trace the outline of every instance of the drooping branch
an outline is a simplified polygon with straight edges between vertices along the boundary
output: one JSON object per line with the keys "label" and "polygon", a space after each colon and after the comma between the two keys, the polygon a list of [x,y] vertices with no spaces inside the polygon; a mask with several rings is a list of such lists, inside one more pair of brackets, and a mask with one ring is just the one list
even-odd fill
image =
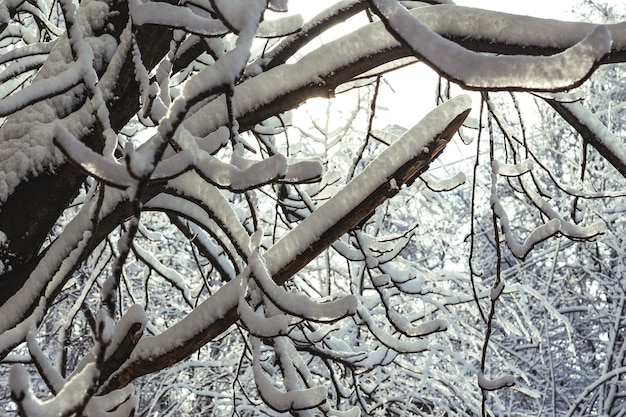
{"label": "drooping branch", "polygon": [[563,51],[549,56],[532,57],[523,55],[499,56],[483,54],[469,50],[439,35],[404,8],[395,0],[369,0],[372,10],[381,18],[387,29],[397,41],[406,46],[416,56],[445,78],[458,84],[467,89],[478,90],[533,91],[556,91],[570,89],[579,85],[590,76],[600,62],[610,51],[612,41],[609,29],[604,26],[596,27],[580,41]]}

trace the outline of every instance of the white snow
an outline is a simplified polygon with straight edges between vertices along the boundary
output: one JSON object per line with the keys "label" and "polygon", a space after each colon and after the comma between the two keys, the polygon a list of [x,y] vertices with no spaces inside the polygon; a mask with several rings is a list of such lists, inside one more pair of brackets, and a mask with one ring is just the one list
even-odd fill
{"label": "white snow", "polygon": [[250,272],[248,267],[246,273],[242,274],[241,284],[239,288],[239,294],[238,311],[241,321],[251,334],[256,337],[265,338],[287,334],[288,326],[289,322],[287,316],[283,314],[269,316],[260,312],[255,312],[246,299],[249,278],[245,276]]}
{"label": "white snow", "polygon": [[[216,222],[223,230],[233,242],[238,252],[240,252],[247,258],[250,254],[248,245],[249,241],[249,236],[246,230],[242,225],[233,209],[232,205],[224,197],[217,188],[208,184],[199,176],[193,172],[188,172],[168,182],[168,187],[170,187],[183,196],[187,196],[192,200],[205,202],[205,216],[210,216],[209,221],[203,221],[199,224],[206,224],[210,221]],[[197,218],[201,220],[205,218],[201,216]],[[193,204],[189,200],[187,204]]]}
{"label": "white snow", "polygon": [[626,152],[623,139],[618,137],[612,132],[582,104],[577,102],[572,103],[562,103],[562,105],[586,127],[592,132],[600,143],[609,150],[612,156],[618,158],[621,163],[626,165]]}
{"label": "white snow", "polygon": [[200,152],[197,159],[196,170],[206,181],[220,187],[235,191],[243,191],[257,187],[261,185],[266,184],[275,179],[284,177],[287,171],[287,160],[283,155],[279,154],[273,156],[259,161],[252,165],[247,169],[241,170],[230,164],[222,162],[221,160],[204,152]]}
{"label": "white snow", "polygon": [[0,117],[6,116],[30,105],[47,97],[58,95],[71,89],[82,81],[82,74],[77,66],[70,65],[66,70],[59,74],[57,74],[52,78],[36,80],[27,88],[18,91],[0,100]]}
{"label": "white snow", "polygon": [[544,224],[536,227],[521,244],[517,240],[511,228],[508,216],[502,205],[498,199],[492,197],[491,205],[494,212],[498,217],[508,246],[512,253],[519,258],[524,258],[536,244],[561,231],[561,221],[558,219],[552,219]]}
{"label": "white snow", "polygon": [[90,364],[84,368],[82,372],[69,379],[61,391],[55,396],[43,401],[37,398],[32,389],[27,371],[22,365],[16,365],[12,367],[9,380],[10,385],[13,395],[20,400],[18,402],[20,406],[29,417],[41,417],[65,415],[68,411],[75,409],[78,405],[82,404],[89,390],[91,390],[98,377],[99,372],[95,364]]}
{"label": "white snow", "polygon": [[508,164],[500,162],[494,159],[492,162],[492,166],[495,172],[499,175],[511,177],[519,176],[531,171],[534,165],[534,160],[529,158],[519,163],[515,164]]}
{"label": "white snow", "polygon": [[48,380],[55,392],[60,392],[65,384],[65,380],[56,368],[52,365],[51,361],[47,358],[36,339],[36,328],[31,328],[27,335],[26,341],[31,356],[34,360],[43,375],[45,375],[47,382]]}
{"label": "white snow", "polygon": [[291,33],[298,31],[302,28],[304,22],[302,16],[298,14],[291,15],[278,19],[271,20],[267,19],[262,21],[257,32],[257,37],[264,38],[268,38],[285,36]]}
{"label": "white snow", "polygon": [[[274,266],[282,265],[285,260],[292,259],[299,253],[305,250],[323,231],[337,223],[340,219],[348,215],[360,201],[375,190],[382,184],[387,183],[397,168],[423,153],[424,149],[441,133],[450,122],[470,108],[471,102],[469,96],[458,96],[438,107],[426,116],[415,126],[383,152],[355,178],[342,189],[330,200],[320,207],[280,241],[278,245],[270,248],[264,256],[271,272],[279,269]],[[279,246],[285,248],[278,252],[273,249]]]}
{"label": "white snow", "polygon": [[[420,155],[423,151],[439,134],[453,120],[470,109],[471,99],[463,94],[441,105],[430,113],[411,130],[382,153],[343,189],[337,195],[320,207],[267,251],[263,256],[269,275],[274,275],[305,249],[327,229],[334,226],[336,221],[351,212],[361,201],[382,184],[386,184],[397,168]],[[129,363],[145,358],[154,358],[178,347],[194,336],[203,332],[228,311],[238,306],[241,276],[220,287],[219,291],[195,308],[190,314],[161,334],[153,337],[145,337],[141,339],[132,354]],[[428,348],[428,342],[422,340],[414,341],[401,341],[379,329],[367,311],[361,306],[356,310],[379,340],[400,352],[420,352]],[[194,183],[192,173],[186,173],[171,181],[179,190],[190,196],[198,195],[200,201],[213,201],[201,195],[212,189],[201,180]],[[230,205],[226,203],[227,210],[235,216]],[[242,230],[247,244],[249,238],[246,232]],[[232,222],[241,227],[239,221]],[[386,352],[384,358],[389,356]]]}
{"label": "white snow", "polygon": [[496,390],[505,387],[510,387],[515,385],[515,377],[509,375],[503,376],[493,379],[487,378],[482,372],[478,374],[478,383],[480,387],[485,390],[490,391]]}
{"label": "white snow", "polygon": [[152,252],[146,250],[138,244],[134,242],[133,245],[133,249],[138,257],[144,261],[148,266],[156,271],[160,275],[170,282],[172,286],[179,290],[185,300],[190,306],[194,306],[187,283],[181,274],[177,271],[164,265],[154,256]]}
{"label": "white snow", "polygon": [[321,386],[306,389],[299,391],[293,391],[283,392],[274,387],[271,380],[264,374],[260,361],[260,344],[259,340],[255,338],[251,338],[253,350],[253,365],[255,381],[258,389],[261,396],[271,408],[281,412],[309,409],[317,406],[325,402],[328,396],[327,389]]}
{"label": "white snow", "polygon": [[174,28],[183,29],[189,32],[207,36],[215,36],[222,35],[228,32],[228,28],[223,23],[216,19],[209,19],[201,16],[193,12],[190,8],[183,6],[178,6],[162,2],[147,2],[145,3],[140,0],[129,0],[129,10],[134,24],[138,26],[149,24],[154,24]]}
{"label": "white snow", "polygon": [[528,185],[525,179],[520,178],[520,183],[523,185],[526,196],[529,197],[535,206],[551,219],[557,219],[561,223],[559,231],[566,236],[575,239],[588,239],[605,232],[606,226],[604,222],[600,220],[593,223],[587,226],[578,225],[567,221],[553,208],[549,204],[546,200],[541,197],[537,191]]}

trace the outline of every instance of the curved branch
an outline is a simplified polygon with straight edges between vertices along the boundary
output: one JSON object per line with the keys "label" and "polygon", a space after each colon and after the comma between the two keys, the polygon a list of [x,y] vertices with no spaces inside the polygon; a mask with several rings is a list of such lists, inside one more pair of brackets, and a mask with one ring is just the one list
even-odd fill
{"label": "curved branch", "polygon": [[604,26],[597,27],[573,46],[564,51],[547,57],[511,56],[499,56],[482,54],[468,50],[440,36],[405,9],[395,0],[370,0],[371,7],[384,23],[387,29],[397,41],[409,48],[415,56],[422,60],[442,76],[459,84],[464,88],[482,91],[486,90],[525,91],[558,91],[572,88],[579,85],[586,80],[599,64],[601,59],[610,52],[612,39],[609,29]]}

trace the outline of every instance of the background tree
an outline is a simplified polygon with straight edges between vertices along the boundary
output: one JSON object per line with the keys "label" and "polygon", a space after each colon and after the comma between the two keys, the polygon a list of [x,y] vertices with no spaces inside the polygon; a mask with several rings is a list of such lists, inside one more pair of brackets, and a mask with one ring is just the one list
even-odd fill
{"label": "background tree", "polygon": [[[285,12],[283,1],[127,2],[93,0],[74,2],[2,2],[0,133],[0,262],[0,343],[4,412],[35,416],[42,412],[64,415],[198,414],[209,415],[489,415],[623,415],[623,365],[620,215],[624,169],[619,76],[583,82],[601,65],[616,72],[626,53],[622,24],[566,23],[465,8],[441,2],[349,1],[339,3],[306,22]],[[441,76],[432,111],[411,129],[389,125],[379,103],[392,93],[393,71],[423,62]],[[554,112],[531,127],[519,91],[533,92],[568,123],[556,128]],[[322,117],[302,118],[302,112],[289,113],[309,98],[334,96]],[[348,34],[311,49],[312,41],[348,19]],[[474,114],[468,119],[472,103],[460,88],[474,90]],[[442,162],[423,174],[447,145]],[[594,118],[608,106],[606,119]]]}

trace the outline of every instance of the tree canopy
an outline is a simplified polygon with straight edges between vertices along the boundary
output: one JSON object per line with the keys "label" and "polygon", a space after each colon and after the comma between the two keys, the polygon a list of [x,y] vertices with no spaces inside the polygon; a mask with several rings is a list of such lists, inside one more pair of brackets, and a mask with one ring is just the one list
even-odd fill
{"label": "tree canopy", "polygon": [[[581,22],[550,20],[458,6],[451,1],[343,0],[307,20],[289,11],[288,0],[190,0],[185,2],[96,0],[4,0],[0,5],[0,382],[0,412],[24,416],[237,415],[358,416],[476,415],[625,416],[625,361],[624,209],[626,201],[625,98],[626,25],[623,10],[590,0],[581,3]],[[397,121],[385,105],[402,95],[411,116]]]}

